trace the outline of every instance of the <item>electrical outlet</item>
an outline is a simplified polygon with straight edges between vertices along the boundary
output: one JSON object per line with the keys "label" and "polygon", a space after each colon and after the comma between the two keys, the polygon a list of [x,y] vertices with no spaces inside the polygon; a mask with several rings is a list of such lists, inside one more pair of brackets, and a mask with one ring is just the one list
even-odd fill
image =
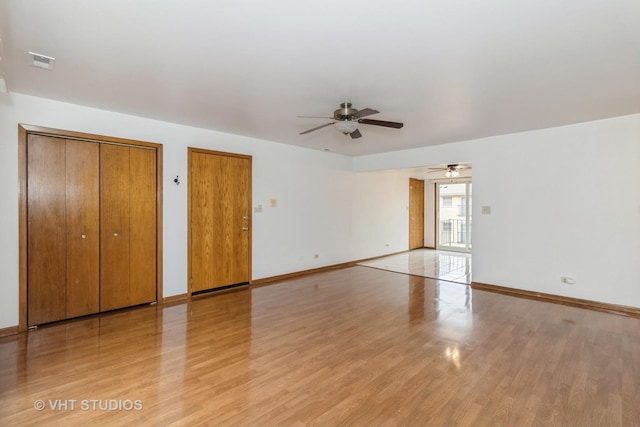
{"label": "electrical outlet", "polygon": [[567,276],[561,276],[560,280],[561,282],[561,283],[569,285],[574,285],[576,282],[575,278]]}

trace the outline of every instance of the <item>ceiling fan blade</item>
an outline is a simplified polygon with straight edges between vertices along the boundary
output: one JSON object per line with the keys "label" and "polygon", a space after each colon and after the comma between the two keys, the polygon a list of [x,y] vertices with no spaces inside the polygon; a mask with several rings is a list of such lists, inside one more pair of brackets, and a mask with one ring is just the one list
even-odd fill
{"label": "ceiling fan blade", "polygon": [[353,115],[358,118],[359,118],[375,114],[380,113],[377,110],[369,108],[365,108],[365,109],[360,110]]}
{"label": "ceiling fan blade", "polygon": [[379,120],[363,119],[359,119],[358,122],[364,124],[374,125],[393,128],[399,129],[403,127],[403,123],[398,122],[384,121]]}
{"label": "ceiling fan blade", "polygon": [[357,129],[349,134],[350,135],[352,139],[356,139],[362,137],[362,135],[358,129]]}
{"label": "ceiling fan blade", "polygon": [[331,123],[324,124],[311,129],[305,131],[300,133],[300,135],[307,134],[314,131],[322,128],[328,126],[332,125],[335,122],[329,122]]}

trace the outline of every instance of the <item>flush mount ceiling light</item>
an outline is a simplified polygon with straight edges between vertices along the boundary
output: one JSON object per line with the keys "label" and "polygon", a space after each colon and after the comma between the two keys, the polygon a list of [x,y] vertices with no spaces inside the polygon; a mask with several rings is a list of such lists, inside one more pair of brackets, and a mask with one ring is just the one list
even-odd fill
{"label": "flush mount ceiling light", "polygon": [[55,58],[46,55],[40,54],[33,52],[29,52],[30,64],[35,67],[42,68],[48,70],[52,70],[54,66],[55,62]]}

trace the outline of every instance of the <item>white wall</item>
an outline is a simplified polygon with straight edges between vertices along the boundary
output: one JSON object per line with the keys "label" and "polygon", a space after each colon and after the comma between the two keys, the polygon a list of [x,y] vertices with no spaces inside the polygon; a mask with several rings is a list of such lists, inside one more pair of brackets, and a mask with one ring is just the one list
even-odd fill
{"label": "white wall", "polygon": [[[359,171],[406,168],[418,165],[443,164],[464,159],[473,163],[473,237],[474,281],[640,308],[640,114],[580,124],[397,152],[354,158],[354,170]],[[572,286],[560,284],[560,275],[574,276],[578,281]],[[491,215],[480,215],[482,205],[491,206]]]}
{"label": "white wall", "polygon": [[[353,177],[350,158],[322,152],[290,147],[282,144],[272,144],[265,141],[254,141],[255,149],[253,164],[253,206],[262,205],[262,213],[253,213],[253,279],[272,276],[350,261],[352,257],[351,232]],[[272,199],[276,199],[277,207],[269,207]]]}
{"label": "white wall", "polygon": [[357,173],[355,179],[353,229],[353,247],[354,259],[363,259],[407,250],[409,245],[409,215],[408,211],[409,199],[409,185],[410,171],[404,170],[390,170],[377,172]]}
{"label": "white wall", "polygon": [[[352,202],[353,185],[352,158],[270,142],[120,114],[18,94],[0,94],[0,198],[2,205],[0,212],[0,270],[2,274],[0,289],[0,328],[15,326],[18,322],[18,202],[17,125],[23,123],[68,130],[163,143],[164,159],[163,229],[164,239],[163,276],[165,297],[186,292],[187,257],[187,146],[253,155],[253,205],[263,204],[263,213],[253,213],[253,275],[255,279],[354,260],[351,244]],[[176,175],[180,176],[181,185],[177,186],[172,182]],[[277,207],[269,208],[270,199],[277,199]]]}
{"label": "white wall", "polygon": [[356,173],[354,194],[353,245],[355,259],[361,259],[409,250],[409,178],[424,179],[425,183],[425,206],[424,243],[426,247],[435,247],[435,186],[420,168],[400,168]]}

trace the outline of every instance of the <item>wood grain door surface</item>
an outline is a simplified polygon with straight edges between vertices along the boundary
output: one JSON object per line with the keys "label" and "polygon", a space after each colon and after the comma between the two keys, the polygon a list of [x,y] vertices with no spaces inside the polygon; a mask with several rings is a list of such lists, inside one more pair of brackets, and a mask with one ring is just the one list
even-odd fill
{"label": "wood grain door surface", "polygon": [[28,276],[27,299],[27,324],[32,325],[45,323],[98,312],[99,284],[99,229],[98,220],[99,198],[98,185],[99,157],[98,144],[38,135],[29,135],[27,146],[27,227],[28,231],[27,248],[27,271]]}
{"label": "wood grain door surface", "polygon": [[189,245],[190,279],[190,291],[194,292],[249,282],[250,278],[250,179],[251,161],[250,157],[194,150],[190,148],[189,157],[190,168],[189,185],[190,227]]}
{"label": "wood grain door surface", "polygon": [[100,179],[101,203],[101,250],[100,311],[110,310],[155,301],[156,281],[156,175],[155,152],[149,149],[115,145],[103,144],[100,151],[101,158]]}
{"label": "wood grain door surface", "polygon": [[424,180],[410,178],[409,187],[409,191],[410,195],[409,200],[409,248],[410,250],[424,247]]}
{"label": "wood grain door surface", "polygon": [[95,143],[67,140],[67,159],[66,163],[67,183],[66,199],[67,211],[66,223],[67,227],[67,294],[66,317],[70,318],[99,312],[99,252],[100,248],[99,203],[99,145]]}

